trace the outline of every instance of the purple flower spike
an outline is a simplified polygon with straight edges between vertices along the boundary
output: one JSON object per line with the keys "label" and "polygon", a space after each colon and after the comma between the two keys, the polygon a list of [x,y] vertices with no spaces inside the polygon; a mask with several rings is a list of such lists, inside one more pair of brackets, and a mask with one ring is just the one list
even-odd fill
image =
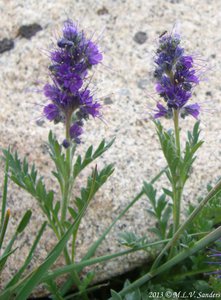
{"label": "purple flower spike", "polygon": [[153,118],[167,117],[172,115],[173,110],[178,110],[181,112],[181,116],[184,117],[191,114],[193,117],[198,118],[200,108],[198,104],[188,105],[187,104],[192,95],[193,87],[199,83],[199,79],[194,68],[194,62],[193,57],[189,55],[185,55],[185,51],[183,47],[181,47],[181,40],[179,35],[175,34],[165,34],[159,38],[159,46],[156,52],[156,56],[155,60],[156,68],[154,74],[157,82],[156,85],[156,91],[165,102],[167,106],[167,108],[158,103],[156,113]]}
{"label": "purple flower spike", "polygon": [[[57,48],[53,49],[50,54],[51,60],[51,65],[49,66],[50,76],[52,80],[51,84],[47,83],[44,87],[43,91],[45,96],[52,102],[44,107],[44,114],[48,120],[53,121],[56,123],[61,122],[66,124],[70,124],[71,120],[75,120],[75,122],[70,129],[70,135],[71,139],[78,143],[80,142],[80,135],[84,132],[82,128],[83,124],[82,120],[87,120],[90,116],[95,117],[99,117],[101,116],[100,112],[101,106],[96,100],[95,102],[90,90],[84,87],[88,85],[87,76],[92,66],[96,65],[102,61],[102,55],[97,46],[91,39],[87,39],[84,32],[79,30],[76,25],[71,20],[67,20],[64,24],[62,37],[57,42]],[[67,147],[69,141],[65,141],[64,147]]]}

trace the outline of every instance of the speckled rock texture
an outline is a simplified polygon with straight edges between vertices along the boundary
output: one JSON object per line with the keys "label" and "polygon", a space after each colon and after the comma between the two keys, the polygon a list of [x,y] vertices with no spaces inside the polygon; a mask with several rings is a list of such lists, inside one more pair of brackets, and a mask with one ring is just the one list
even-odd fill
{"label": "speckled rock texture", "polygon": [[[91,144],[98,145],[102,138],[110,139],[116,135],[116,142],[108,152],[97,162],[99,167],[112,162],[116,164],[115,172],[93,200],[81,226],[78,237],[78,260],[85,253],[91,243],[98,237],[114,218],[141,189],[143,180],[149,180],[165,165],[152,123],[144,120],[149,116],[150,108],[155,106],[153,74],[153,58],[158,36],[165,30],[171,30],[175,23],[179,22],[185,46],[189,52],[204,57],[208,64],[208,70],[205,81],[195,90],[194,101],[199,101],[203,108],[201,116],[202,135],[206,141],[198,156],[184,199],[186,203],[195,201],[197,195],[202,195],[206,183],[220,175],[220,166],[221,124],[220,120],[221,88],[220,78],[221,72],[221,2],[216,0],[130,0],[111,0],[105,1],[87,0],[79,1],[63,0],[55,1],[47,0],[12,1],[0,0],[0,11],[1,21],[0,40],[7,39],[14,41],[14,48],[0,54],[0,123],[1,148],[11,145],[19,152],[21,157],[27,154],[29,162],[34,162],[46,180],[48,186],[54,184],[51,174],[52,166],[45,148],[48,132],[51,127],[62,141],[63,126],[55,126],[41,118],[42,106],[46,101],[39,91],[47,79],[48,50],[59,34],[62,24],[68,17],[78,22],[88,33],[99,39],[104,55],[104,63],[97,70],[94,78],[98,97],[104,102],[103,114],[106,122],[90,120],[87,124],[82,144],[77,150],[82,154]],[[9,263],[1,279],[1,283],[5,282],[21,264],[27,254],[36,233],[44,219],[36,201],[10,182],[9,195],[9,204],[12,214],[9,237],[25,209],[31,208],[33,212],[30,226],[18,243],[19,249]],[[147,213],[148,201],[143,197],[121,220],[98,250],[97,255],[113,252],[120,249],[116,237],[122,230],[133,231],[142,235],[148,235],[148,228],[153,222]],[[132,256],[122,258],[97,267],[97,281],[126,271],[138,264],[145,258],[143,252]],[[43,237],[31,266],[37,265],[45,257],[56,241],[52,233],[49,229]],[[38,30],[29,38],[22,37],[20,27],[38,23]],[[75,193],[78,193],[80,185],[91,170],[90,166],[76,184]],[[190,118],[181,122],[184,131],[192,127],[194,120]],[[166,127],[170,128],[170,122],[164,122]]]}

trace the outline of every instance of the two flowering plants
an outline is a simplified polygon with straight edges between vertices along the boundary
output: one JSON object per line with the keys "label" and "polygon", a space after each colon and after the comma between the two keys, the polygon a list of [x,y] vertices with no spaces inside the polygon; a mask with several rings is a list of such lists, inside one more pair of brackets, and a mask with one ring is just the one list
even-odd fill
{"label": "two flowering plants", "polygon": [[[104,139],[95,150],[90,146],[84,155],[75,156],[76,147],[81,143],[84,125],[90,118],[102,118],[101,105],[90,88],[93,71],[103,58],[98,46],[81,31],[72,21],[68,20],[64,24],[62,36],[50,53],[51,63],[48,67],[51,81],[44,86],[43,91],[49,102],[44,108],[43,114],[50,121],[63,124],[65,135],[60,143],[53,133],[49,133],[48,144],[49,154],[55,167],[52,173],[57,181],[60,190],[59,194],[52,190],[47,190],[43,179],[38,173],[34,165],[30,166],[26,159],[20,160],[17,153],[9,149],[3,151],[6,166],[3,193],[1,220],[0,247],[2,247],[11,211],[7,207],[7,190],[8,178],[35,198],[47,220],[42,226],[23,265],[7,283],[0,295],[0,300],[7,299],[25,300],[39,284],[44,284],[53,299],[92,299],[92,290],[101,288],[101,285],[91,285],[96,275],[93,271],[86,273],[85,267],[99,263],[137,251],[146,251],[150,249],[154,257],[152,267],[131,284],[128,280],[119,292],[112,290],[104,299],[146,299],[147,291],[167,289],[169,284],[184,280],[191,276],[192,266],[195,271],[194,275],[209,273],[214,278],[216,263],[211,257],[210,264],[206,263],[206,247],[221,238],[221,227],[216,226],[221,220],[221,216],[213,217],[209,220],[203,219],[217,212],[221,187],[220,181],[213,187],[209,187],[208,194],[195,205],[190,205],[186,213],[186,220],[181,223],[182,199],[183,191],[191,170],[197,151],[203,143],[200,139],[199,120],[195,124],[192,132],[188,132],[185,147],[180,140],[180,119],[191,116],[197,119],[200,113],[200,104],[190,102],[193,90],[200,81],[200,70],[195,68],[193,56],[186,55],[179,35],[166,33],[160,36],[155,59],[155,67],[156,90],[161,100],[157,105],[152,117],[165,159],[166,165],[154,179],[144,183],[141,191],[112,222],[103,233],[90,247],[80,261],[76,262],[76,245],[78,229],[90,202],[114,171],[112,163],[99,170],[96,164],[88,178],[86,186],[81,188],[80,195],[74,196],[72,191],[76,179],[84,169],[107,151],[115,141],[106,142]],[[129,248],[119,252],[97,257],[95,255],[96,250],[116,223],[142,196],[148,200],[148,212],[157,220],[155,228],[148,228],[156,235],[151,241],[145,237],[138,237],[132,232],[121,233],[119,242]],[[48,225],[57,237],[57,244],[37,268],[28,272],[27,268],[32,258],[43,233]],[[14,242],[27,226],[31,217],[31,212],[27,210],[9,244],[5,246],[0,258],[0,270],[2,271],[8,259],[16,250]],[[168,186],[164,188],[160,197],[153,184],[163,175],[167,176]],[[59,255],[63,255],[66,265],[60,268],[52,268]],[[169,118],[173,129],[166,130],[160,122],[160,118]],[[68,274],[63,284],[58,285],[56,278]],[[210,255],[216,258],[216,252]],[[175,270],[171,276],[171,270]]]}

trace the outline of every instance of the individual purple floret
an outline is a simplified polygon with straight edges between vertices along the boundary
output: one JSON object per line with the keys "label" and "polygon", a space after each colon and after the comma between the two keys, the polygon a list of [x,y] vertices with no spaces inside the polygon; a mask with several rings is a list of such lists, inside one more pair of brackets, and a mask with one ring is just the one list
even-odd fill
{"label": "individual purple floret", "polygon": [[172,116],[172,111],[171,107],[170,109],[165,108],[162,104],[158,102],[157,105],[157,109],[153,111],[157,112],[154,114],[154,118],[164,117],[169,118]]}
{"label": "individual purple floret", "polygon": [[55,123],[62,122],[67,126],[69,126],[69,133],[64,142],[64,146],[68,147],[70,138],[76,143],[80,143],[80,136],[83,131],[83,120],[87,120],[90,116],[95,117],[100,117],[101,115],[100,111],[101,106],[94,98],[86,83],[88,72],[93,66],[99,64],[102,60],[102,55],[97,46],[91,39],[87,39],[83,31],[79,31],[76,25],[70,19],[64,23],[63,32],[63,36],[57,41],[57,47],[50,52],[51,61],[51,65],[49,66],[50,76],[52,80],[51,84],[47,83],[44,87],[44,95],[52,102],[44,107],[44,116],[50,121],[54,121]]}
{"label": "individual purple floret", "polygon": [[185,54],[184,48],[180,46],[181,41],[179,35],[175,34],[165,34],[159,38],[159,46],[157,50],[155,60],[156,68],[154,74],[157,81],[156,88],[157,93],[162,97],[165,102],[165,106],[159,103],[157,104],[157,108],[155,111],[154,118],[165,117],[173,117],[173,110],[178,110],[183,118],[190,114],[197,119],[200,111],[200,106],[197,104],[186,105],[192,95],[193,87],[199,83],[199,79],[194,68],[194,64],[193,57]]}
{"label": "individual purple floret", "polygon": [[73,139],[78,145],[80,142],[80,138],[79,138],[83,132],[82,125],[83,125],[80,121],[75,123],[71,126],[70,131],[70,135],[71,139]]}

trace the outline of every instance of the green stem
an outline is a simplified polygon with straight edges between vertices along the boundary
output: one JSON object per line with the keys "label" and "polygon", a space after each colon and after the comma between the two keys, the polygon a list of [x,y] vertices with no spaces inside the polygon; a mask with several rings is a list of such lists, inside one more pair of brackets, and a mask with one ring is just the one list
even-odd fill
{"label": "green stem", "polygon": [[[101,243],[114,226],[126,213],[141,197],[145,194],[143,188],[142,191],[125,207],[122,211],[113,221],[107,228],[99,238],[94,242],[85,255],[82,260],[84,260],[88,259],[93,256],[95,252]],[[164,167],[150,182],[151,184],[155,183],[165,172],[167,169],[167,167]]]}
{"label": "green stem", "polygon": [[177,154],[179,158],[181,155],[180,138],[179,120],[179,110],[175,110],[174,108],[173,113],[174,126],[175,134],[175,138],[176,144]]}
{"label": "green stem", "polygon": [[[171,239],[166,239],[164,240],[158,241],[151,243],[149,243],[133,249],[126,250],[119,252],[86,260],[73,264],[56,269],[52,271],[48,270],[44,276],[41,279],[40,283],[42,283],[48,280],[51,280],[56,278],[57,277],[73,271],[74,270],[78,271],[79,272],[85,267],[95,264],[107,261],[117,257],[138,251],[143,250],[152,246],[156,246],[163,243],[167,242]],[[10,292],[16,291],[19,287],[23,286],[28,279],[39,269],[37,268],[36,268],[22,278],[21,280],[1,294],[0,295],[0,299],[3,300],[2,295],[7,293]],[[202,235],[200,234],[205,234],[205,232],[198,232],[200,233],[191,234],[191,236]]]}
{"label": "green stem", "polygon": [[[58,219],[57,218],[57,223],[59,228],[60,228],[61,233],[60,235],[56,227],[57,226],[54,226],[53,222],[50,222],[51,225],[56,236],[58,240],[59,241],[64,233],[61,225]],[[77,272],[75,271],[71,274],[71,278],[74,284],[78,287],[79,287],[81,283]],[[63,251],[66,264],[68,265],[72,262],[67,249],[67,246],[65,246],[64,251]],[[86,298],[82,298],[86,300],[88,299]],[[55,299],[54,297],[53,299]]]}
{"label": "green stem", "polygon": [[3,192],[2,203],[1,218],[1,222],[0,231],[1,231],[3,227],[5,215],[6,209],[7,199],[7,195],[8,179],[9,162],[9,160],[8,156],[7,156],[5,164],[5,170],[4,175],[5,173],[4,180]]}
{"label": "green stem", "polygon": [[156,246],[160,244],[168,242],[171,239],[166,239],[159,241],[155,242],[144,245],[131,249],[118,252],[111,254],[98,257],[86,260],[81,261],[81,262],[62,267],[58,269],[52,270],[54,271],[49,274],[47,274],[42,278],[42,282],[45,281],[53,279],[66,273],[72,272],[74,270],[80,271],[81,270],[85,267],[99,263],[101,263],[115,258],[139,251],[144,250],[150,247]]}
{"label": "green stem", "polygon": [[199,213],[207,203],[210,200],[220,191],[221,187],[221,180],[215,185],[214,189],[213,187],[204,199],[203,199],[193,211],[186,220],[179,228],[174,235],[172,239],[162,250],[156,259],[151,269],[152,270],[156,269],[159,264],[161,259],[165,253],[170,247],[172,248],[175,244],[183,231],[190,225],[193,220]]}
{"label": "green stem", "polygon": [[[81,282],[78,274],[76,270],[74,270],[71,274],[71,278],[73,279],[73,283],[79,288],[81,286]],[[68,253],[67,247],[65,247],[64,252],[65,260],[67,265],[70,265],[72,262],[70,257]],[[88,300],[88,298],[86,294],[84,293],[82,293],[82,299],[84,300]],[[79,290],[80,292],[80,289]]]}
{"label": "green stem", "polygon": [[[173,195],[174,205],[173,203],[174,228],[173,232],[175,233],[177,230],[179,226],[180,220],[180,209],[181,199],[183,187],[179,177],[180,177],[179,170],[176,170],[176,178],[174,178]],[[175,138],[176,148],[178,159],[181,159],[181,155],[180,138],[179,119],[179,110],[175,110],[174,108],[173,112],[174,128],[175,134]]]}
{"label": "green stem", "polygon": [[[71,152],[70,147],[71,149],[70,145],[66,150],[66,160],[67,164],[66,165],[68,169],[67,172],[67,176],[65,179],[64,191],[63,191],[61,207],[61,222],[63,225],[66,220],[66,216],[68,207],[70,190],[70,184],[71,166],[72,162],[71,157]],[[67,115],[66,120],[66,138],[67,142],[70,142],[70,130],[71,116]]]}
{"label": "green stem", "polygon": [[[71,146],[70,136],[70,132],[71,120],[72,114],[70,114],[66,116],[66,139],[69,144],[70,142],[70,146],[66,149],[66,158],[67,176],[64,180],[64,188],[62,197],[61,212],[61,220],[60,224],[61,228],[65,224],[68,207],[70,200],[74,182],[73,175],[73,158],[75,150],[74,146],[72,144]],[[74,283],[78,288],[81,286],[81,282],[78,274],[75,270],[71,275],[71,277]],[[71,264],[72,260],[68,252],[67,247],[65,247],[64,252],[65,260],[67,265]],[[82,294],[82,299],[84,300],[88,300],[87,294],[84,291]]]}
{"label": "green stem", "polygon": [[[92,245],[88,250],[86,254],[82,259],[82,262],[87,260],[94,255],[96,250],[114,226],[121,217],[126,214],[126,213],[141,197],[145,194],[143,190],[142,188],[142,190],[126,207],[113,221],[103,233]],[[70,289],[71,285],[71,280],[67,281],[66,282],[61,289],[61,292],[63,296],[69,289]],[[155,182],[164,174],[168,167],[164,167],[151,181],[152,185]],[[78,271],[80,272],[83,268],[82,268]]]}
{"label": "green stem", "polygon": [[[143,250],[145,250],[150,247],[158,246],[158,245],[166,243],[172,239],[166,239],[164,240],[158,241],[150,243],[134,248],[122,251],[107,255],[97,257],[90,259],[80,261],[82,262],[76,263],[53,270],[53,272],[48,272],[41,280],[41,282],[54,279],[57,277],[73,271],[74,270],[78,271],[79,272],[85,267],[99,263],[105,262],[112,259],[129,254],[135,252]],[[198,236],[206,233],[204,232],[198,232],[200,233],[196,233],[189,235],[192,236]]]}

